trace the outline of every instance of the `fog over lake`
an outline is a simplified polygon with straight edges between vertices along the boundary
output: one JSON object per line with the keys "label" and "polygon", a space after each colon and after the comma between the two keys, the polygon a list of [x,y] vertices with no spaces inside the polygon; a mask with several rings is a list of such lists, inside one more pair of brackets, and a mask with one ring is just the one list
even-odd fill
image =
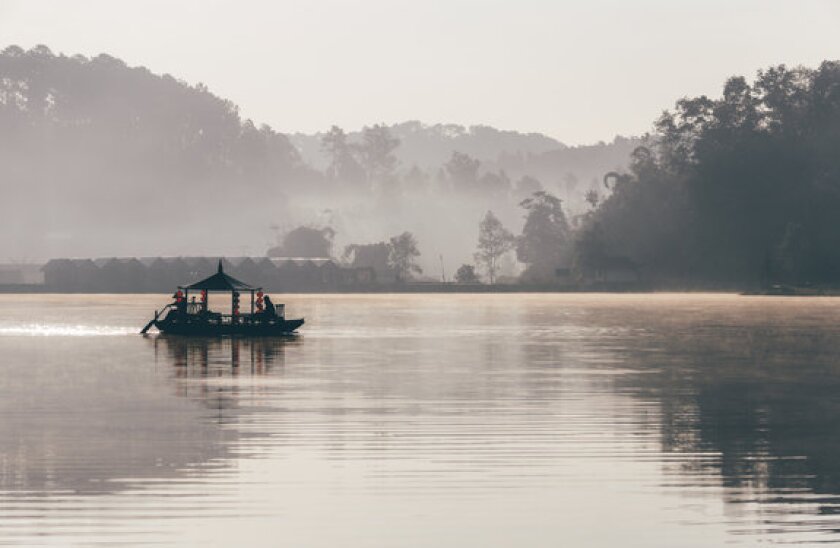
{"label": "fog over lake", "polygon": [[209,339],[135,335],[159,296],[0,296],[0,414],[0,542],[11,545],[38,543],[187,543],[319,546],[509,546],[513,545],[666,546],[754,545],[767,542],[838,542],[835,516],[840,504],[838,369],[840,302],[835,299],[744,297],[711,294],[583,295],[468,295],[296,296],[285,300],[294,313],[319,319],[295,339]]}
{"label": "fog over lake", "polygon": [[840,544],[840,4],[835,0],[596,0],[364,0],[0,1],[0,546],[40,546],[541,547],[695,547]]}

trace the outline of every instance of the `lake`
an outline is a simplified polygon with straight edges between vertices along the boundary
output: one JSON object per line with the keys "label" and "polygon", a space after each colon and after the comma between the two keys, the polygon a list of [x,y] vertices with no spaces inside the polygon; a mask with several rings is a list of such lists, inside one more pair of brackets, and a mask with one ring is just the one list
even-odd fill
{"label": "lake", "polygon": [[687,294],[613,295],[580,294],[277,296],[290,317],[305,316],[308,323],[294,339],[189,339],[135,334],[168,297],[147,295],[0,295],[0,545],[135,544],[355,547],[382,546],[700,546],[840,542],[840,299]]}

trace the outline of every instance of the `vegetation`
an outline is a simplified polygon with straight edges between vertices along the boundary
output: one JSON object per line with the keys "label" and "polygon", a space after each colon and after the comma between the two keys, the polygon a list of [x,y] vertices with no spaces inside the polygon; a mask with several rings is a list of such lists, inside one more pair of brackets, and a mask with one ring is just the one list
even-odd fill
{"label": "vegetation", "polygon": [[461,284],[478,284],[480,281],[473,265],[463,264],[457,269],[455,276],[456,283]]}
{"label": "vegetation", "polygon": [[656,122],[656,132],[649,139],[649,148],[638,148],[632,155],[630,172],[615,179],[614,190],[588,222],[599,225],[609,252],[630,256],[659,280],[677,280],[690,284],[752,284],[779,279],[792,283],[823,283],[837,280],[840,273],[840,224],[837,220],[840,198],[840,62],[824,62],[818,69],[775,67],[760,71],[752,85],[740,76],[728,79],[718,100],[703,96],[680,100],[673,111],[667,112]]}
{"label": "vegetation", "polygon": [[513,234],[503,226],[500,220],[494,215],[492,211],[488,211],[479,226],[478,250],[475,256],[476,261],[482,266],[488,277],[490,284],[494,284],[499,267],[499,262],[502,257],[514,248],[515,238]]}
{"label": "vegetation", "polygon": [[526,281],[549,282],[555,280],[557,268],[565,263],[570,253],[570,229],[563,210],[561,200],[544,191],[536,191],[532,197],[523,200],[520,204],[527,212],[522,234],[517,241],[516,252],[518,260],[528,266],[522,276]]}
{"label": "vegetation", "polygon": [[[721,97],[684,98],[662,115],[644,140],[619,138],[587,147],[569,147],[544,136],[476,127],[419,124],[373,125],[351,133],[335,126],[319,136],[288,136],[240,118],[237,107],[200,84],[191,85],[105,55],[93,57],[55,55],[43,45],[27,51],[13,45],[0,52],[0,177],[14,198],[0,201],[0,249],[5,257],[214,253],[233,248],[255,254],[241,243],[259,237],[278,219],[297,227],[268,251],[275,256],[330,256],[334,242],[344,247],[348,264],[371,266],[405,280],[436,264],[441,254],[455,266],[473,253],[474,220],[490,210],[481,222],[476,264],[495,284],[500,263],[514,240],[504,224],[514,229],[516,258],[524,267],[522,281],[548,283],[572,268],[580,279],[618,264],[640,269],[653,284],[687,287],[747,287],[762,283],[827,284],[840,280],[840,154],[840,62],[825,62],[817,68],[775,66],[759,72],[753,81],[734,76],[725,83]],[[515,224],[518,202],[526,212],[521,232]],[[374,244],[350,244],[354,241],[375,241],[397,231],[402,235]],[[422,258],[417,245],[418,237],[432,252]]]}
{"label": "vegetation", "polygon": [[390,239],[389,260],[389,266],[393,269],[397,282],[403,282],[409,280],[413,274],[418,274],[422,273],[422,269],[415,261],[420,255],[417,242],[414,236],[409,232],[405,232]]}
{"label": "vegetation", "polygon": [[280,245],[270,248],[267,252],[267,257],[312,258],[323,258],[332,256],[333,240],[336,232],[330,227],[320,228],[301,226],[292,230],[285,235]]}

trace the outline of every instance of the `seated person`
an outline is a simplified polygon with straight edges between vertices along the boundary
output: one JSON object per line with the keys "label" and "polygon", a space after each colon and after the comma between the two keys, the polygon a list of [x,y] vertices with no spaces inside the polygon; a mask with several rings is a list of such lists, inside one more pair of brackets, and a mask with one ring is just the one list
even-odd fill
{"label": "seated person", "polygon": [[270,297],[267,294],[264,298],[264,304],[265,308],[264,312],[265,316],[272,318],[277,316],[276,310],[274,305],[271,301]]}

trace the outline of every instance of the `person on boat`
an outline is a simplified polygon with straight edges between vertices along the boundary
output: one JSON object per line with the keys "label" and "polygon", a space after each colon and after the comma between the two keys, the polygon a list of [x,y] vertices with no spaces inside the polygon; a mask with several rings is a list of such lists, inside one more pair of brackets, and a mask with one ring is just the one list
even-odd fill
{"label": "person on boat", "polygon": [[267,294],[264,298],[264,304],[265,308],[264,313],[266,316],[272,318],[277,316],[276,310],[275,306]]}
{"label": "person on boat", "polygon": [[186,300],[180,292],[180,290],[172,295],[175,300],[175,307],[176,311],[180,314],[185,314],[187,310],[187,304]]}

